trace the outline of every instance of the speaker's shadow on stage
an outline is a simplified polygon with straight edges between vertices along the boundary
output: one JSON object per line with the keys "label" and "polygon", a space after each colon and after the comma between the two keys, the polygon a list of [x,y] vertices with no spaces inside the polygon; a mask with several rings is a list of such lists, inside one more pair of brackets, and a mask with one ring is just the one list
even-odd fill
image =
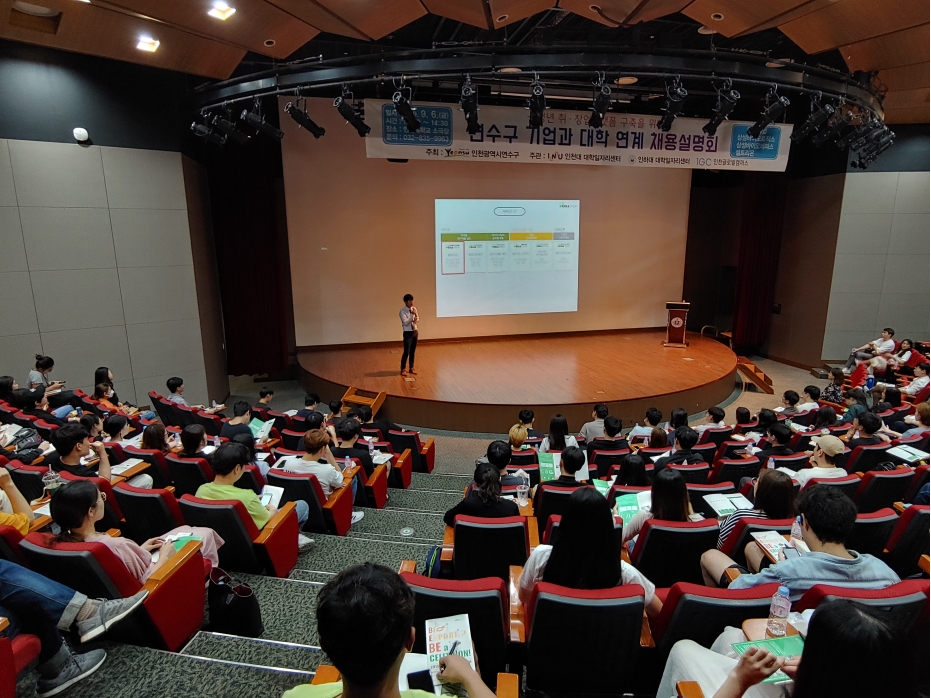
{"label": "speaker's shadow on stage", "polygon": [[363,375],[366,377],[391,377],[399,375],[399,371],[382,371],[378,372],[367,373]]}

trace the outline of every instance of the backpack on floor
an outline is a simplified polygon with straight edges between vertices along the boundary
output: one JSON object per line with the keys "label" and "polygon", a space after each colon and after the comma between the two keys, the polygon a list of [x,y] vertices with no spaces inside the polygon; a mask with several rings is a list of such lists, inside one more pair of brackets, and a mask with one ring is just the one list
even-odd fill
{"label": "backpack on floor", "polygon": [[426,561],[424,575],[431,578],[439,578],[441,569],[441,546],[434,546],[430,548],[426,557]]}

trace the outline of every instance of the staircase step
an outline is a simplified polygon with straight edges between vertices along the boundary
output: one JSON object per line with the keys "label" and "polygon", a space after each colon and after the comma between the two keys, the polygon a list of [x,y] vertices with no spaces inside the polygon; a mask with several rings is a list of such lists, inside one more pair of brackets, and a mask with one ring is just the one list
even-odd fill
{"label": "staircase step", "polygon": [[289,579],[315,583],[324,584],[332,579],[335,573],[301,569],[295,568],[289,576]]}
{"label": "staircase step", "polygon": [[[414,538],[420,542],[429,541],[441,542],[446,528],[442,518],[442,512],[432,513],[417,512],[389,509],[365,509],[365,517],[351,527],[348,537],[402,541]],[[411,537],[403,536],[400,531],[405,528],[411,528],[415,531]]]}
{"label": "staircase step", "polygon": [[316,544],[313,550],[300,554],[292,577],[299,578],[298,570],[309,570],[336,573],[350,566],[369,561],[397,570],[402,560],[413,559],[419,562],[424,560],[429,549],[435,542],[416,541],[405,538],[388,541],[369,538],[355,538],[313,534]]}
{"label": "staircase step", "polygon": [[462,492],[463,488],[469,484],[472,480],[471,475],[442,474],[438,473],[425,473],[413,472],[410,488],[424,490],[437,490],[449,492]]}
{"label": "staircase step", "polygon": [[410,488],[406,490],[390,490],[389,499],[386,509],[391,510],[404,510],[437,513],[444,513],[455,505],[462,499],[463,493],[462,488],[457,492],[450,492],[434,490],[423,490]]}
{"label": "staircase step", "polygon": [[320,663],[328,663],[325,652],[318,647],[288,642],[274,642],[262,639],[247,638],[238,636],[206,632],[199,632],[181,652],[185,655],[236,662],[278,669],[289,669],[310,672],[315,672]]}
{"label": "staircase step", "polygon": [[315,646],[319,645],[315,615],[317,595],[322,587],[321,584],[302,580],[253,575],[234,574],[234,576],[248,582],[253,589],[261,609],[264,628],[261,639]]}
{"label": "staircase step", "polygon": [[[104,645],[108,654],[107,659],[95,673],[71,687],[67,692],[68,698],[100,698],[104,696],[132,696],[136,698],[191,698],[205,695],[226,697],[245,696],[252,698],[279,698],[286,691],[298,685],[311,682],[313,672],[292,670],[278,670],[230,661],[203,659],[141,647],[108,643]],[[23,675],[17,685],[17,697],[24,698],[34,696],[36,672],[32,669]]]}

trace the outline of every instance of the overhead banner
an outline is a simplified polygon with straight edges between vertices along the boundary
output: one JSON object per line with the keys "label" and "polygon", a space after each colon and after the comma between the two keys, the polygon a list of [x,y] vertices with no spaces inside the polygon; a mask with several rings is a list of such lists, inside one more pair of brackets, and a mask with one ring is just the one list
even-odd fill
{"label": "overhead banner", "polygon": [[746,170],[751,171],[784,171],[787,164],[792,124],[773,124],[766,128],[757,140],[747,134],[752,122],[724,121],[712,137],[701,131],[707,120],[680,117],[675,120],[669,132],[658,129],[659,116],[609,113],[605,117],[602,129],[588,127],[590,112],[549,109],[544,112],[542,128],[528,127],[528,109],[492,106],[479,107],[481,128],[477,134],[468,134],[464,116],[457,105],[422,103],[414,105],[414,112],[422,126],[412,134],[390,101],[365,100],[365,121],[372,128],[366,139],[367,158],[376,158],[604,165],[608,166]]}

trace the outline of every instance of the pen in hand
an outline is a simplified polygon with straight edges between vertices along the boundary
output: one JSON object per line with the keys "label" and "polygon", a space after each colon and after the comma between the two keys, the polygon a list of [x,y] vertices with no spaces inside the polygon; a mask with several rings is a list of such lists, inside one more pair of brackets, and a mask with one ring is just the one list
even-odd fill
{"label": "pen in hand", "polygon": [[448,655],[452,655],[456,652],[455,651],[460,643],[460,641],[456,640],[458,641],[454,641],[454,642],[450,648]]}

